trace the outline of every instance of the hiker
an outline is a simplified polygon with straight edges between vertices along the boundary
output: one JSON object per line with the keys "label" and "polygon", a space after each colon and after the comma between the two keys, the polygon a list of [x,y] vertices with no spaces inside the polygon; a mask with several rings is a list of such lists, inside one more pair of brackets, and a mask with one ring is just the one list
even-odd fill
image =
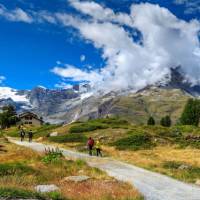
{"label": "hiker", "polygon": [[94,144],[94,139],[91,138],[91,136],[88,140],[87,144],[89,152],[89,155],[92,156],[92,152]]}
{"label": "hiker", "polygon": [[97,140],[95,147],[96,145],[96,152],[97,156],[101,156],[102,157],[101,149],[102,151],[100,140]]}
{"label": "hiker", "polygon": [[21,142],[23,142],[25,137],[25,133],[24,129],[20,129],[20,134]]}
{"label": "hiker", "polygon": [[31,130],[28,132],[29,142],[32,142],[33,134],[32,130]]}

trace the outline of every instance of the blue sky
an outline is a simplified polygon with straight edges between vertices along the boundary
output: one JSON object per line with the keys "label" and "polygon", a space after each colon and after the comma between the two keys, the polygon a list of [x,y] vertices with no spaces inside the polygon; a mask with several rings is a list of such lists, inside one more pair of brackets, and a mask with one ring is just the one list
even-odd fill
{"label": "blue sky", "polygon": [[[129,34],[128,40],[136,36],[132,46],[140,42],[142,43],[145,36],[145,31],[150,31],[153,26],[143,30],[139,22],[144,19],[139,8],[135,9],[139,21],[137,24],[131,25],[129,21],[131,7],[133,3],[139,5],[146,2],[150,3],[141,10],[146,9],[146,12],[152,11],[152,13],[157,12],[157,18],[161,12],[161,8],[164,7],[170,12],[166,14],[163,24],[171,14],[186,23],[184,26],[181,21],[178,25],[173,18],[174,25],[180,30],[179,36],[182,37],[181,31],[186,35],[190,34],[187,44],[181,45],[180,48],[185,47],[189,44],[194,48],[190,50],[197,56],[197,63],[199,60],[199,41],[195,41],[199,36],[198,23],[200,19],[200,0],[170,0],[172,1],[156,0],[143,1],[135,0],[98,0],[94,1],[62,0],[0,0],[0,82],[1,86],[6,86],[18,89],[30,89],[38,85],[44,86],[48,88],[63,87],[80,82],[89,82],[94,85],[107,85],[108,88],[113,87],[117,87],[129,78],[130,70],[134,71],[132,76],[126,85],[126,88],[133,83],[138,88],[158,80],[153,77],[148,81],[146,75],[136,71],[139,69],[129,66],[131,62],[145,67],[143,71],[152,69],[152,73],[156,73],[159,65],[166,63],[167,68],[162,70],[167,73],[169,67],[175,67],[176,63],[173,58],[170,57],[168,61],[164,62],[164,58],[170,49],[167,45],[166,52],[162,55],[157,55],[155,49],[155,54],[158,58],[162,57],[162,61],[158,60],[155,68],[155,60],[151,62],[151,57],[143,57],[151,63],[148,67],[146,63],[141,64],[135,57],[128,56],[130,50],[122,46],[128,46],[120,40],[124,37],[119,37],[119,41],[120,45],[116,46],[112,44],[107,45],[111,39],[103,38],[99,35],[109,34],[116,28],[113,32],[113,38],[125,33]],[[179,44],[182,40],[172,30],[172,26],[165,36],[165,40],[160,41],[158,45],[166,44],[166,39],[170,42],[176,40]],[[189,60],[185,60],[184,56],[187,54],[190,60],[194,60],[188,50],[177,54],[178,59],[177,63],[188,66]],[[190,69],[185,67],[184,70],[191,76],[193,75]],[[130,62],[125,63],[120,60],[127,56]],[[191,33],[185,33],[183,29],[189,27]],[[145,51],[141,50],[140,54],[148,55],[146,48]],[[195,68],[193,70],[199,69],[196,63],[191,63]],[[99,15],[98,9],[102,9],[102,16]],[[155,4],[159,4],[159,8],[154,10]],[[151,44],[151,50],[156,44]],[[112,86],[106,83],[113,82]],[[118,14],[123,14],[119,19]],[[195,18],[195,23],[190,21]],[[132,81],[137,79],[137,84]],[[119,55],[121,51],[125,54]],[[95,7],[96,10],[90,10]],[[195,77],[195,81],[199,77]],[[150,6],[152,3],[154,7]]]}

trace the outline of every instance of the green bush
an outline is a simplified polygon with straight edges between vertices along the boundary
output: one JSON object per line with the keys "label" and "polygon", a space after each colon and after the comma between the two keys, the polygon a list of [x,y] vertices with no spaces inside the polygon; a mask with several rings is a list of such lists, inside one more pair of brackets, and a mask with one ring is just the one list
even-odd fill
{"label": "green bush", "polygon": [[80,133],[93,131],[99,129],[104,129],[108,128],[108,126],[100,123],[93,123],[89,122],[91,123],[86,123],[78,125],[72,126],[69,130],[70,133]]}
{"label": "green bush", "polygon": [[147,122],[147,125],[155,125],[155,121],[153,117],[151,116],[150,116]]}
{"label": "green bush", "polygon": [[154,145],[153,143],[150,135],[141,133],[142,134],[137,134],[131,135],[125,138],[120,139],[113,143],[112,145],[116,146],[117,149],[122,150],[128,150],[128,149],[132,150],[149,149],[153,147]]}
{"label": "green bush", "polygon": [[60,143],[68,143],[75,142],[80,143],[78,142],[82,143],[85,143],[87,141],[87,137],[81,134],[74,134],[70,133],[72,134],[61,135],[63,136],[50,137],[49,140],[53,142]]}
{"label": "green bush", "polygon": [[62,151],[61,151],[58,149],[54,150],[53,148],[52,150],[48,149],[50,150],[45,150],[46,154],[42,159],[42,163],[43,162],[46,164],[52,163],[56,163],[60,161],[63,156]]}
{"label": "green bush", "polygon": [[16,174],[18,175],[29,174],[33,174],[37,172],[32,168],[21,163],[3,163],[5,164],[0,164],[0,176],[12,176]]}
{"label": "green bush", "polygon": [[46,198],[42,195],[38,193],[30,191],[20,189],[12,188],[0,188],[0,197],[2,197],[8,199],[13,198],[17,199],[20,198],[27,199],[34,198],[42,200],[48,199]]}

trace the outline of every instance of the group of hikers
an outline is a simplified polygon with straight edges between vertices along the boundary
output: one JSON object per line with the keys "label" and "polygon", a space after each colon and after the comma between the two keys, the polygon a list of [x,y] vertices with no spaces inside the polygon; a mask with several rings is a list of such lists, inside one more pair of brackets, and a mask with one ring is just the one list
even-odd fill
{"label": "group of hikers", "polygon": [[[95,142],[93,138],[91,137],[90,136],[87,142],[87,145],[90,157],[91,156],[93,155],[93,149],[96,149],[96,156],[101,156],[102,158],[102,150],[101,143],[99,139]],[[26,129],[22,126],[20,126],[19,129],[19,133],[21,140],[21,142],[23,142],[25,138],[26,135],[28,135],[29,142],[32,142],[33,136],[33,132],[34,131],[30,130],[26,132]]]}
{"label": "group of hikers", "polygon": [[89,155],[92,156],[93,154],[93,149],[95,146],[96,152],[96,156],[101,156],[102,158],[102,151],[101,153],[102,149],[101,145],[100,140],[97,140],[95,144],[95,142],[94,139],[90,137],[87,142],[88,149],[89,151]]}
{"label": "group of hikers", "polygon": [[27,133],[24,127],[19,127],[19,131],[20,129],[19,133],[21,140],[21,142],[23,142],[25,138],[26,135],[28,135],[29,142],[32,142],[33,136],[33,131],[31,130],[30,129]]}

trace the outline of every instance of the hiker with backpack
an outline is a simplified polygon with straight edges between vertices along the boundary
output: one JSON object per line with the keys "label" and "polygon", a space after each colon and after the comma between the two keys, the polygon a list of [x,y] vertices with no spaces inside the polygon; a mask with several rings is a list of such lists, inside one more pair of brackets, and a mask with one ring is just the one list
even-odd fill
{"label": "hiker with backpack", "polygon": [[89,152],[89,155],[92,156],[92,153],[94,145],[94,139],[90,137],[88,140],[87,144]]}
{"label": "hiker with backpack", "polygon": [[102,157],[102,152],[101,154],[102,149],[100,140],[98,139],[95,145],[96,149],[96,153],[97,157],[100,156]]}
{"label": "hiker with backpack", "polygon": [[20,129],[20,134],[21,142],[23,142],[25,137],[25,132],[23,128]]}
{"label": "hiker with backpack", "polygon": [[28,132],[29,142],[32,142],[33,134],[32,130],[31,130]]}

